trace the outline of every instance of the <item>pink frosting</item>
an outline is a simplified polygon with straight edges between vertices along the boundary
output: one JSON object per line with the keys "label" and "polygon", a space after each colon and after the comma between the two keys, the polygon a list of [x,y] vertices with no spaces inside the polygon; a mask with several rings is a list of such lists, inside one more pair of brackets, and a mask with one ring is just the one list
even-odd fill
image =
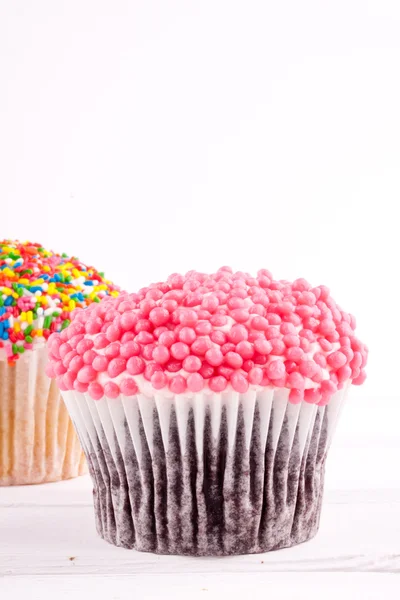
{"label": "pink frosting", "polygon": [[123,294],[116,298],[107,297],[102,302],[74,312],[71,323],[66,329],[51,336],[48,342],[49,355],[48,376],[56,378],[60,389],[87,392],[93,399],[159,392],[178,394],[208,391],[218,393],[231,389],[243,394],[250,388],[268,387],[289,388],[289,400],[294,403],[304,401],[321,405],[326,404],[334,393],[349,381],[359,385],[365,380],[366,346],[355,337],[355,319],[336,304],[325,286],[312,287],[304,278],[294,281],[274,280],[270,272],[262,268],[256,277],[224,267],[211,275],[190,271],[185,275],[173,274],[163,283],[153,284],[135,294]]}

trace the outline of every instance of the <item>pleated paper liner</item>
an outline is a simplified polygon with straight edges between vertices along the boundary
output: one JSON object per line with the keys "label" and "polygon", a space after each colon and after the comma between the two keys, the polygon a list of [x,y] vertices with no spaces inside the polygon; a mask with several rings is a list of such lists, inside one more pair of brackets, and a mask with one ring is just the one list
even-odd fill
{"label": "pleated paper liner", "polygon": [[86,394],[63,392],[64,398],[86,454],[94,486],[95,517],[98,533],[107,541],[118,546],[156,553],[204,556],[256,553],[292,546],[312,538],[318,530],[322,499],[326,456],[346,391],[337,392],[326,407],[319,407],[305,403],[295,405],[288,403],[288,390],[267,390],[242,394],[234,392],[188,397],[179,395],[171,400],[156,394],[152,399],[142,395],[94,401]]}
{"label": "pleated paper liner", "polygon": [[9,366],[6,360],[0,360],[0,485],[15,485],[34,484],[61,480],[75,477],[87,471],[85,459],[77,436],[55,381],[48,378],[44,371],[47,360],[47,348],[43,346],[23,354],[16,362],[14,366]]}

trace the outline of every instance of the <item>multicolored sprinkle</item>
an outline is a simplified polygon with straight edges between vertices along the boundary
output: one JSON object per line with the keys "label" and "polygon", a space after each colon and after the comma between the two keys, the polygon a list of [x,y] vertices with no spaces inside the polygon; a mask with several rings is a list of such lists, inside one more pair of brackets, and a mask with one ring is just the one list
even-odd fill
{"label": "multicolored sprinkle", "polygon": [[104,277],[104,274],[80,262],[78,258],[45,250],[40,244],[35,243],[4,240],[0,242],[0,358],[5,355],[10,365],[14,364],[21,354],[33,348],[36,343],[44,343],[51,333],[61,331],[67,327],[71,321],[71,313],[77,308],[84,308],[93,303],[98,303],[105,295],[118,296],[120,290]]}

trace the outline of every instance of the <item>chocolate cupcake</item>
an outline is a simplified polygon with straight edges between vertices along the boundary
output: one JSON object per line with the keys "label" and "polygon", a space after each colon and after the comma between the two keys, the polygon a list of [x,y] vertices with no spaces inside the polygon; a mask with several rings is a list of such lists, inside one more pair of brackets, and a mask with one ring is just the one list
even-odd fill
{"label": "chocolate cupcake", "polygon": [[355,336],[355,318],[338,308],[325,286],[313,287],[302,278],[292,283],[274,280],[270,272],[262,269],[256,277],[224,267],[212,276],[192,271],[183,276],[174,274],[166,281],[74,313],[71,325],[49,339],[49,375],[56,378],[85,452],[93,481],[96,524],[100,536],[114,545],[150,552],[199,556],[256,553],[292,546],[312,538],[318,530],[323,490],[326,457],[336,424],[351,383],[363,383],[367,349]]}
{"label": "chocolate cupcake", "polygon": [[[57,254],[47,250],[39,244],[6,240],[0,242],[0,486],[34,484],[68,479],[87,472],[86,465],[83,452],[56,383],[48,378],[45,371],[48,358],[47,341],[51,333],[64,329],[70,322],[71,313],[77,307],[84,307],[100,301],[106,294],[118,294],[117,289],[92,267],[87,267],[76,258]],[[59,374],[67,371],[66,367],[59,365]]]}

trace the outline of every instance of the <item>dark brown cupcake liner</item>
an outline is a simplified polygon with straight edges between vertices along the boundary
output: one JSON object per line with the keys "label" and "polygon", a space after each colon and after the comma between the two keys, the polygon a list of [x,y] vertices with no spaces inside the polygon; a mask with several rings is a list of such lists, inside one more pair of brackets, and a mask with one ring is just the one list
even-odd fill
{"label": "dark brown cupcake liner", "polygon": [[325,408],[305,403],[295,405],[288,403],[288,390],[267,389],[259,392],[251,391],[242,395],[235,392],[211,395],[177,396],[173,398],[138,396],[94,401],[89,396],[72,392],[64,392],[64,398],[85,452],[93,481],[96,524],[99,535],[114,545],[153,553],[199,556],[217,556],[263,552],[291,546],[311,539],[318,530],[322,500],[326,457],[336,422],[346,394],[345,390],[339,391]]}

